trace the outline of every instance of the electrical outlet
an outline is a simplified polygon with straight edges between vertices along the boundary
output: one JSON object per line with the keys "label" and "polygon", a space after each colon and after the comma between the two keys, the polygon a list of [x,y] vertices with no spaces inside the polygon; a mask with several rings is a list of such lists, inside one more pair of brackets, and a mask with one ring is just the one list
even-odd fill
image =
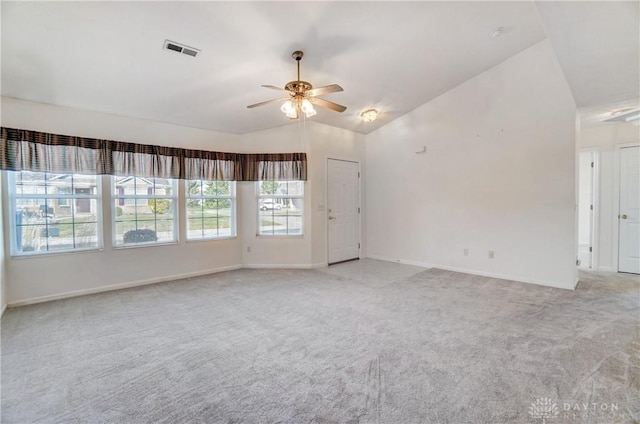
{"label": "electrical outlet", "polygon": [[247,252],[250,253],[251,253],[251,246],[247,246]]}
{"label": "electrical outlet", "polygon": [[465,248],[463,252],[464,256],[469,256],[469,249],[467,248]]}
{"label": "electrical outlet", "polygon": [[495,251],[491,250],[489,251],[488,252],[488,258],[493,259],[494,257],[494,252]]}

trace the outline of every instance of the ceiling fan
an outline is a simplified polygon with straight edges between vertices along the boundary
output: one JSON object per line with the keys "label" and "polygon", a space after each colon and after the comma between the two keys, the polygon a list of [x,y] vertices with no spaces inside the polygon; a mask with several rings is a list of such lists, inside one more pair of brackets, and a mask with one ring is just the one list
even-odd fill
{"label": "ceiling fan", "polygon": [[286,93],[285,97],[265,101],[247,106],[247,108],[252,108],[276,102],[285,101],[280,110],[288,117],[292,119],[297,119],[302,111],[306,117],[310,117],[316,114],[313,105],[324,107],[339,112],[345,111],[347,107],[316,97],[316,96],[343,91],[343,88],[336,84],[315,88],[309,82],[300,80],[300,62],[303,56],[303,51],[293,51],[292,56],[297,62],[297,80],[288,82],[283,89],[272,85],[261,85],[263,87]]}

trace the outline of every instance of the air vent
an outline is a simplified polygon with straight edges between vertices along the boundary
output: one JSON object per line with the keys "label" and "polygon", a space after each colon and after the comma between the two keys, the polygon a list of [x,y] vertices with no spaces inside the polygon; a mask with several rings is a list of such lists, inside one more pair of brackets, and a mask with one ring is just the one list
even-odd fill
{"label": "air vent", "polygon": [[200,50],[168,40],[165,40],[164,49],[187,55],[192,57],[196,57],[200,54]]}

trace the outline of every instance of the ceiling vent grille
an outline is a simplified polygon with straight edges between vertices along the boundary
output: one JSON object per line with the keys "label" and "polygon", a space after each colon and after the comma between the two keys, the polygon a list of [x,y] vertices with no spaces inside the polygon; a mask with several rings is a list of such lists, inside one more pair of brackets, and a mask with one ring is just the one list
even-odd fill
{"label": "ceiling vent grille", "polygon": [[200,53],[200,50],[195,48],[191,47],[178,43],[169,40],[165,40],[164,45],[164,49],[172,51],[193,57],[197,57]]}

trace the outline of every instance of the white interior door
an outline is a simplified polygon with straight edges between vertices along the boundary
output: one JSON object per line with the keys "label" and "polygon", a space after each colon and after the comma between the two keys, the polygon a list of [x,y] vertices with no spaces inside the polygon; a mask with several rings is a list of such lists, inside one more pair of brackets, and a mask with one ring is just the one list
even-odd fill
{"label": "white interior door", "polygon": [[594,203],[594,151],[581,151],[579,155],[579,170],[578,183],[579,187],[578,210],[578,257],[580,261],[580,266],[591,268],[592,262]]}
{"label": "white interior door", "polygon": [[328,229],[328,260],[329,264],[355,259],[359,259],[360,247],[360,220],[359,197],[359,166],[358,162],[328,159],[328,203],[327,207]]}
{"label": "white interior door", "polygon": [[619,271],[623,272],[640,274],[640,147],[628,147],[620,149],[620,186],[619,221],[619,244],[618,254],[619,261],[618,266]]}

